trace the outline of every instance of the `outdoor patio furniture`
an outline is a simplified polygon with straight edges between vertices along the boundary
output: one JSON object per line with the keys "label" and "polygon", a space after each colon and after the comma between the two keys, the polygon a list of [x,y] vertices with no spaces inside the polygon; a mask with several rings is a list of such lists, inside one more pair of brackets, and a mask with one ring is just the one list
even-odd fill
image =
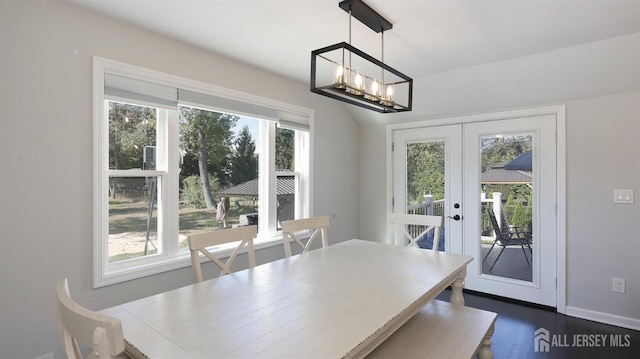
{"label": "outdoor patio furniture", "polygon": [[495,233],[495,239],[491,247],[485,256],[482,262],[486,261],[492,250],[496,245],[502,247],[496,259],[489,269],[492,270],[507,246],[521,246],[527,264],[530,264],[528,256],[526,255],[525,246],[528,247],[532,255],[532,250],[531,246],[532,242],[532,237],[530,232],[517,231],[517,228],[511,228],[506,226],[503,228],[500,227],[496,218],[495,214],[491,208],[487,208],[488,213]]}

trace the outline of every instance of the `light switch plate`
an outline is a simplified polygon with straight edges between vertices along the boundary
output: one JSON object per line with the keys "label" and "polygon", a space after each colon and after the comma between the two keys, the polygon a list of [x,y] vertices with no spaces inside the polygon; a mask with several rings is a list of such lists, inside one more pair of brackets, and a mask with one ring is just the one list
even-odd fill
{"label": "light switch plate", "polygon": [[615,189],[614,192],[614,203],[632,204],[634,201],[634,191],[631,189]]}

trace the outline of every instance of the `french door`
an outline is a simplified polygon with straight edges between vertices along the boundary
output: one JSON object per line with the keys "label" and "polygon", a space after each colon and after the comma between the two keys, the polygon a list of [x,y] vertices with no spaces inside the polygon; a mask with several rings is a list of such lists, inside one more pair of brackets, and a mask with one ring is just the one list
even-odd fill
{"label": "french door", "polygon": [[393,212],[443,215],[444,251],[473,255],[474,261],[468,265],[465,286],[469,289],[555,307],[556,302],[556,166],[555,116],[550,115],[397,130],[393,131]]}

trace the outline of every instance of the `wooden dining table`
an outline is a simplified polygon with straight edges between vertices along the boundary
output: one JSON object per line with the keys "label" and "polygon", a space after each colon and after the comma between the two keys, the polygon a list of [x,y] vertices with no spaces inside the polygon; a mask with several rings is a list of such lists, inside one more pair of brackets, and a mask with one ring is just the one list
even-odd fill
{"label": "wooden dining table", "polygon": [[462,290],[467,265],[473,258],[469,256],[410,248],[354,239],[223,276],[119,305],[100,311],[121,320],[129,354],[135,357],[157,359],[198,358],[363,358],[448,286],[452,285],[452,302],[459,306],[464,305]]}

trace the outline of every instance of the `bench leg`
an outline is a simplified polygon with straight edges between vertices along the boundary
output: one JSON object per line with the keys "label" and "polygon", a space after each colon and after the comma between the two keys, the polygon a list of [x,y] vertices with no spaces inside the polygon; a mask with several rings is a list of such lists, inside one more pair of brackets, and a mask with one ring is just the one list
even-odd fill
{"label": "bench leg", "polygon": [[463,307],[465,304],[462,290],[464,286],[464,277],[455,280],[452,284],[452,290],[451,299],[450,301],[454,307]]}
{"label": "bench leg", "polygon": [[491,346],[492,342],[492,337],[494,330],[494,324],[492,324],[487,332],[487,333],[481,344],[481,346],[478,353],[478,358],[481,359],[493,359],[494,357],[493,353],[490,346]]}

